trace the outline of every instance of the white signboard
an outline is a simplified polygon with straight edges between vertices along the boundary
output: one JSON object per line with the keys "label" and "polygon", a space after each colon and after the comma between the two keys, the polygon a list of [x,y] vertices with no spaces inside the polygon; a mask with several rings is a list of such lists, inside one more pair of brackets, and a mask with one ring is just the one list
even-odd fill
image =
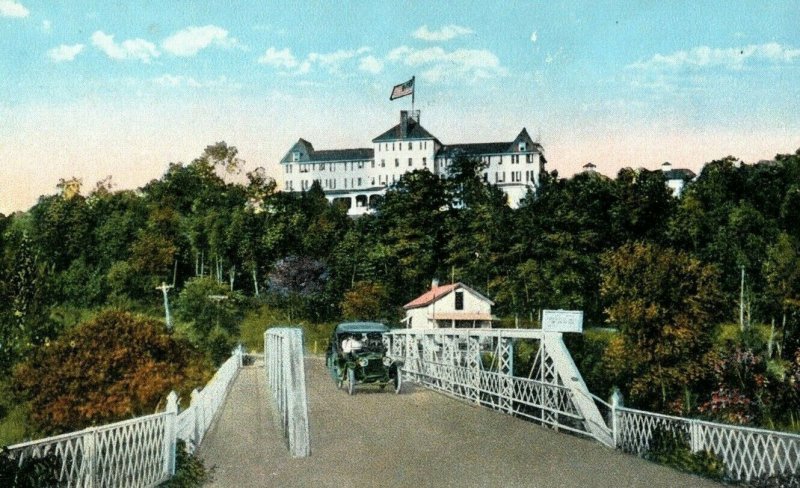
{"label": "white signboard", "polygon": [[547,332],[576,333],[582,333],[583,311],[557,310],[543,310],[542,321],[542,331]]}

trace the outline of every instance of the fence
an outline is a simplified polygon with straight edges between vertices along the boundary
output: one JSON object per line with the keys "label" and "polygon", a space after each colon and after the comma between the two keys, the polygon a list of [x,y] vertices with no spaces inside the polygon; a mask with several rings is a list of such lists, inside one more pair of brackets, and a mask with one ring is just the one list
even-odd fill
{"label": "fence", "polygon": [[[539,330],[495,329],[486,330],[458,329],[394,330],[386,336],[387,353],[395,359],[403,361],[403,372],[408,378],[433,389],[514,415],[528,418],[546,425],[593,438],[609,446],[639,455],[651,449],[651,441],[656,430],[668,432],[685,441],[693,452],[709,451],[723,461],[728,478],[745,482],[772,477],[796,477],[800,471],[800,435],[694,420],[620,407],[616,396],[610,405],[591,394],[585,386],[559,334],[543,333]],[[514,375],[514,343],[521,340],[536,341],[536,357],[527,378]]]}
{"label": "fence", "polygon": [[264,333],[264,347],[265,363],[268,385],[281,417],[284,434],[288,439],[290,452],[293,457],[307,457],[310,453],[309,429],[305,379],[302,330],[293,328],[271,328]]}
{"label": "fence", "polygon": [[154,486],[170,478],[175,473],[175,451],[177,438],[184,439],[193,449],[199,442],[211,423],[241,365],[242,351],[240,347],[218,371],[202,392],[193,393],[192,405],[178,416],[178,398],[175,392],[168,394],[166,411],[80,431],[14,445],[8,447],[10,455],[21,464],[28,459],[54,455],[60,463],[59,486],[101,488],[110,487],[145,487]]}
{"label": "fence", "polygon": [[764,478],[797,476],[800,471],[800,435],[709,422],[659,414],[612,405],[614,434],[616,446],[626,452],[641,454],[650,450],[652,437],[657,430],[667,432],[686,442],[693,452],[708,451],[715,455],[723,461],[727,476],[736,481],[751,481]]}
{"label": "fence", "polygon": [[213,377],[202,390],[195,389],[191,394],[190,406],[177,416],[177,437],[185,441],[188,452],[193,452],[199,446],[216,417],[243,363],[243,350],[241,345],[234,350],[232,355],[217,371]]}

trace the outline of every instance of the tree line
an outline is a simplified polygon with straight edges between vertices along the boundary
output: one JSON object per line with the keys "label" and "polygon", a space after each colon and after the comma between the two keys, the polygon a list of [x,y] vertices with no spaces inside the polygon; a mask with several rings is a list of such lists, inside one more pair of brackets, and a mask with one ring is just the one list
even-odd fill
{"label": "tree line", "polygon": [[[176,285],[171,295],[179,315],[194,323],[193,340],[218,360],[236,338],[236,324],[248,303],[265,303],[283,311],[287,321],[335,321],[344,317],[398,322],[402,305],[428,289],[432,279],[464,282],[493,299],[503,324],[533,326],[541,309],[583,309],[586,325],[616,329],[610,336],[577,338],[574,345],[591,386],[605,395],[616,384],[635,405],[673,412],[701,412],[721,418],[759,420],[782,408],[796,413],[800,370],[800,150],[756,165],[741,164],[731,157],[709,162],[676,199],[659,171],[624,168],[613,179],[590,171],[563,179],[554,171],[542,174],[536,192],[530,192],[517,209],[510,208],[501,189],[482,180],[482,161],[459,156],[444,177],[420,169],[406,174],[390,187],[371,213],[352,220],[343,206],[328,202],[318,183],[303,193],[277,192],[275,182],[260,169],[246,174],[246,183],[230,183],[222,176],[243,166],[235,147],[222,142],[210,146],[191,163],[171,163],[164,175],[135,190],[115,190],[106,179],[85,195],[43,195],[29,211],[0,217],[0,298],[9,305],[0,309],[0,370],[7,371],[43,345],[65,333],[64,306],[87,310],[112,305],[125,309],[159,311],[162,294],[154,288],[163,282]],[[727,409],[733,397],[741,400],[735,411]]]}

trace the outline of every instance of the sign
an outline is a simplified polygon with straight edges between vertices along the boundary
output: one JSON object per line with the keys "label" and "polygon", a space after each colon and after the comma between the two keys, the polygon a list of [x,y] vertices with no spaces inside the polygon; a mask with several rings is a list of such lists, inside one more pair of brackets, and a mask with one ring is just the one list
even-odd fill
{"label": "sign", "polygon": [[542,321],[542,331],[547,332],[576,333],[582,333],[583,311],[557,310],[543,310]]}

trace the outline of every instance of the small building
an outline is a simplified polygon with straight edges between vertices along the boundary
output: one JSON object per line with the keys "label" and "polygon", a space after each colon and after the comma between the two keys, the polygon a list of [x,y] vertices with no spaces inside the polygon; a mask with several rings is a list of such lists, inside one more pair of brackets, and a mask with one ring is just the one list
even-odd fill
{"label": "small building", "polygon": [[683,189],[687,182],[692,181],[696,176],[694,172],[688,169],[673,169],[671,163],[667,162],[664,162],[661,167],[667,185],[670,189],[674,197],[680,197],[682,193]]}
{"label": "small building", "polygon": [[438,282],[434,281],[430,290],[405,305],[406,316],[403,320],[408,328],[418,329],[441,328],[490,328],[494,318],[491,313],[492,301],[470,287],[460,282],[439,286]]}

